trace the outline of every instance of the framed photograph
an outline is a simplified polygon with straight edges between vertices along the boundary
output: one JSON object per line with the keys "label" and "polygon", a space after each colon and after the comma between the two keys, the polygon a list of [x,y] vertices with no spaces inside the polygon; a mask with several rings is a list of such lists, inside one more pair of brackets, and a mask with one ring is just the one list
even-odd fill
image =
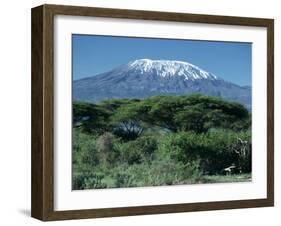
{"label": "framed photograph", "polygon": [[32,9],[32,216],[42,221],[136,215],[273,206],[274,201],[274,19],[252,18],[129,10],[52,5],[43,5]]}

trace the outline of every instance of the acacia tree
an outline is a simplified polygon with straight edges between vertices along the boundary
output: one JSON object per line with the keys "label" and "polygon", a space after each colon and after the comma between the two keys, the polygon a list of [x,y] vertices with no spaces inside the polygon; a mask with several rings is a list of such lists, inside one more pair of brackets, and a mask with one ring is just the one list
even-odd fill
{"label": "acacia tree", "polygon": [[116,112],[110,119],[111,119],[111,124],[113,125],[115,134],[125,139],[129,140],[134,139],[141,135],[144,129],[144,124],[141,119],[140,113],[139,113],[137,104],[133,103],[128,104],[121,107]]}
{"label": "acacia tree", "polygon": [[179,129],[178,128],[175,121],[174,120],[174,116],[180,107],[180,98],[176,96],[156,96],[144,100],[141,104],[142,107],[143,119],[147,124],[158,127],[163,128],[170,131],[175,132]]}
{"label": "acacia tree", "polygon": [[109,127],[108,120],[110,116],[110,112],[109,112],[100,106],[95,104],[83,102],[74,102],[73,107],[73,121],[74,127],[76,127],[81,128],[84,132],[89,133],[94,133],[101,134],[109,130]]}
{"label": "acacia tree", "polygon": [[[247,110],[242,105],[238,103],[230,102],[224,100],[220,98],[203,96],[201,95],[192,95],[190,96],[183,97],[181,102],[182,104],[181,108],[175,112],[174,117],[178,130],[189,131],[193,131],[197,133],[203,133],[207,132],[210,128],[221,128],[232,129],[236,128],[237,130],[246,129],[248,128],[249,124],[245,125],[245,121],[249,120],[250,116]],[[244,127],[241,125],[244,124]]]}
{"label": "acacia tree", "polygon": [[194,131],[198,133],[206,132],[208,130],[205,125],[206,121],[206,114],[205,109],[200,107],[199,105],[194,105],[196,106],[189,106],[185,107],[180,111],[176,113],[174,117],[175,121],[180,129],[184,131]]}
{"label": "acacia tree", "polygon": [[247,129],[251,126],[250,113],[241,104],[233,102],[229,102],[219,98],[211,97],[200,95],[187,95],[185,96],[158,96],[152,97],[142,100],[133,99],[133,100],[126,99],[105,101],[98,105],[86,103],[74,103],[74,122],[75,126],[81,126],[87,132],[96,132],[100,134],[106,131],[112,131],[117,135],[125,139],[135,139],[142,134],[145,129],[154,127],[167,130],[172,132],[185,131],[193,131],[197,133],[204,133],[213,128],[224,128],[238,131]]}
{"label": "acacia tree", "polygon": [[133,103],[137,103],[141,101],[142,100],[136,99],[109,99],[111,100],[107,100],[103,101],[99,104],[102,108],[107,110],[108,111],[112,113],[115,113],[120,107],[128,105]]}

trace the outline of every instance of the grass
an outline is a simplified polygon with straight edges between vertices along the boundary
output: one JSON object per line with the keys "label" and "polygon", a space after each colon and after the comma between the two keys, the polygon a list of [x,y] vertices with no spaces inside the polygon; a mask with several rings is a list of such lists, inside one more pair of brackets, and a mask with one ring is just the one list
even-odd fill
{"label": "grass", "polygon": [[251,173],[247,173],[249,174],[242,174],[224,175],[220,175],[202,176],[201,181],[201,183],[221,183],[238,182],[250,182],[252,177],[251,178]]}

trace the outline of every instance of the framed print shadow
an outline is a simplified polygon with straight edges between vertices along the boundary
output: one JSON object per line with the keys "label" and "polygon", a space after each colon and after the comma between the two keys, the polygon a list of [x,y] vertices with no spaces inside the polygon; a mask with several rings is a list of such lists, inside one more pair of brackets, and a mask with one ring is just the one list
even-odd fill
{"label": "framed print shadow", "polygon": [[32,9],[32,203],[31,212],[33,217],[44,221],[166,213],[274,206],[274,20],[270,19],[221,16],[71,6],[43,5]]}

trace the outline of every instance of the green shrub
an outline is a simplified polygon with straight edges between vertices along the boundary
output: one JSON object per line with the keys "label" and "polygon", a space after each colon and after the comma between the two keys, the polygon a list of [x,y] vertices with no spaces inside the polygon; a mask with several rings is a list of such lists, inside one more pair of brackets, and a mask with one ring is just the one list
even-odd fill
{"label": "green shrub", "polygon": [[233,165],[242,172],[251,172],[251,138],[249,132],[241,132],[237,133],[229,130],[213,130],[203,134],[197,134],[193,132],[181,132],[168,135],[159,146],[158,152],[162,157],[174,159],[173,160],[182,162],[185,164],[196,160],[200,161],[200,167],[205,174],[220,174],[227,167]]}
{"label": "green shrub", "polygon": [[202,145],[201,144],[203,135],[199,135],[193,132],[180,132],[178,133],[173,133],[169,134],[166,136],[162,137],[162,139],[157,151],[160,158],[171,159],[182,162],[185,164],[191,161],[197,160],[199,157],[199,149],[200,149]]}
{"label": "green shrub", "polygon": [[94,174],[89,177],[84,179],[84,189],[103,188],[105,188],[108,186],[101,180],[104,178],[104,174],[100,173],[96,173],[98,174]]}
{"label": "green shrub", "polygon": [[100,159],[99,158],[98,151],[96,147],[96,136],[83,133],[79,130],[75,129],[73,131],[73,164],[76,165],[83,166],[81,165],[93,166],[99,164]]}
{"label": "green shrub", "polygon": [[163,160],[159,161],[155,160],[150,164],[144,163],[131,165],[125,164],[119,166],[113,169],[111,175],[115,180],[114,187],[140,187],[149,186],[172,185],[194,183],[200,181],[202,175],[200,171],[198,162],[194,162],[186,164],[169,160]]}
{"label": "green shrub", "polygon": [[154,136],[142,136],[133,141],[123,142],[116,145],[117,150],[118,148],[118,153],[120,153],[120,159],[122,162],[130,164],[130,165],[135,164],[140,164],[140,163],[153,160],[154,156],[154,153],[158,146],[158,141],[156,137]]}
{"label": "green shrub", "polygon": [[73,175],[73,179],[72,188],[75,190],[80,190],[97,188],[98,189],[107,187],[107,184],[103,182],[103,178],[105,177],[104,173],[102,173],[96,172],[98,173],[84,171],[80,172],[75,172]]}

